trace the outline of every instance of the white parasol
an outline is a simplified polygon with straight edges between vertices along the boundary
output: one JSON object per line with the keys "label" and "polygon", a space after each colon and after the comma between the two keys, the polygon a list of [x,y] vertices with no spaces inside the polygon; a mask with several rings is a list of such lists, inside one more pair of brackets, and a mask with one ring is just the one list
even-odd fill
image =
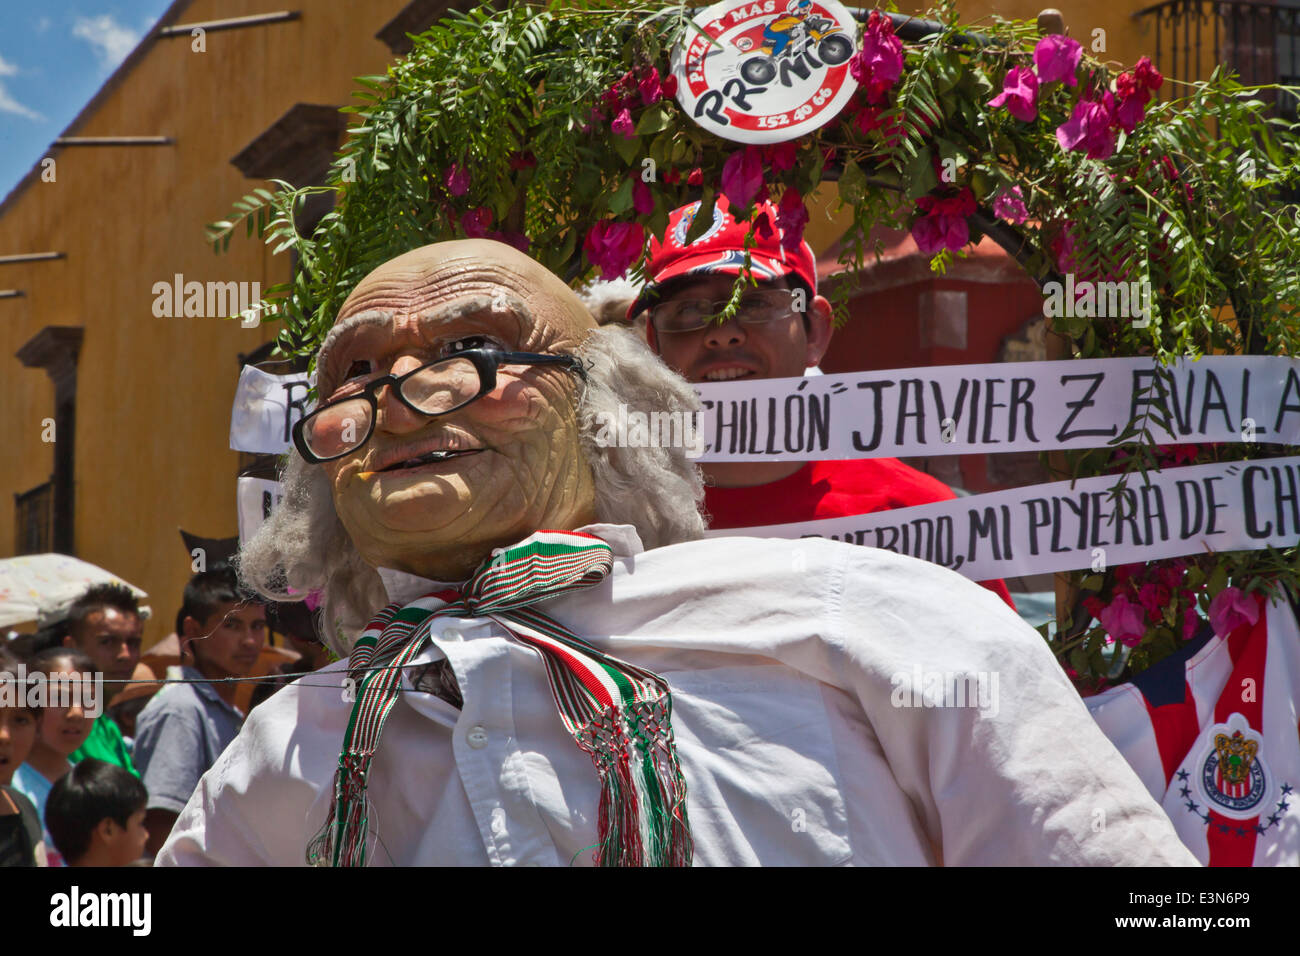
{"label": "white parasol", "polygon": [[[139,599],[147,598],[146,592],[100,567],[64,554],[48,553],[0,559],[0,627],[33,620],[43,627],[64,617],[71,604],[92,585],[109,582],[123,584]],[[142,617],[149,617],[148,608],[141,607]]]}

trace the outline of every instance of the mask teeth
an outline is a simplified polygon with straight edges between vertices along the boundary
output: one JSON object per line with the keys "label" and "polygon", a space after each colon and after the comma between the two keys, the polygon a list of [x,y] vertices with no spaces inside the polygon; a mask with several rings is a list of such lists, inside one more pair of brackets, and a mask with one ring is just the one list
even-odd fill
{"label": "mask teeth", "polygon": [[423,455],[408,461],[415,462],[423,462],[444,460],[453,456],[455,452],[449,449],[443,449],[441,450],[435,450],[428,452]]}

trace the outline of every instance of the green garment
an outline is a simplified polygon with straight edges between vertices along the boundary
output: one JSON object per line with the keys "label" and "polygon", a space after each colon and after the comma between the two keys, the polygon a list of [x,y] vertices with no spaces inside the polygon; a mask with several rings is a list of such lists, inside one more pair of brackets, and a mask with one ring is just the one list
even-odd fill
{"label": "green garment", "polygon": [[101,714],[96,720],[88,737],[82,746],[69,757],[74,764],[87,757],[93,757],[125,768],[138,778],[141,776],[133,765],[130,754],[125,745],[122,733],[113,720],[106,714]]}

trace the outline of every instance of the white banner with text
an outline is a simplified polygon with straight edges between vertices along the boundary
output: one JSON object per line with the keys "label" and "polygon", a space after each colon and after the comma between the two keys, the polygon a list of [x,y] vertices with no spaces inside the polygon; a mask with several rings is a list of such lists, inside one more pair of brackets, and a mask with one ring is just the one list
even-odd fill
{"label": "white banner with text", "polygon": [[291,428],[306,412],[306,400],[310,387],[307,372],[279,375],[266,372],[252,365],[245,365],[241,372],[231,415],[230,448],[237,451],[265,454],[283,454],[292,448]]}
{"label": "white banner with text", "polygon": [[240,546],[244,545],[261,526],[269,516],[273,508],[279,504],[283,497],[283,487],[280,482],[254,477],[238,477],[237,482],[237,508]]}
{"label": "white banner with text", "polygon": [[[1118,437],[1133,418],[1146,422],[1157,444],[1251,442],[1300,445],[1300,359],[1272,356],[1211,356],[1166,367],[1141,357],[934,367],[802,377],[696,384],[703,406],[698,425],[706,448],[698,461],[783,461],[1041,451],[1105,446]],[[1168,429],[1160,421],[1159,405],[1166,408]]]}
{"label": "white banner with text", "polygon": [[1187,466],[1131,475],[1120,490],[1114,475],[1030,486],[897,510],[807,522],[710,531],[706,535],[791,538],[821,537],[903,553],[942,565],[976,581],[1148,561],[1198,553],[1294,547],[1300,539],[1300,456]]}

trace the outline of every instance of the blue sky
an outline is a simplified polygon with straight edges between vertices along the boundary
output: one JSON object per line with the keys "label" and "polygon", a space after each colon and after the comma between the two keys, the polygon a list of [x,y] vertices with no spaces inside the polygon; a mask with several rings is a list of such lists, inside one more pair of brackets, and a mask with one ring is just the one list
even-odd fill
{"label": "blue sky", "polygon": [[53,140],[57,138],[167,8],[171,0],[0,0],[0,199],[8,194],[28,170],[38,163]]}

